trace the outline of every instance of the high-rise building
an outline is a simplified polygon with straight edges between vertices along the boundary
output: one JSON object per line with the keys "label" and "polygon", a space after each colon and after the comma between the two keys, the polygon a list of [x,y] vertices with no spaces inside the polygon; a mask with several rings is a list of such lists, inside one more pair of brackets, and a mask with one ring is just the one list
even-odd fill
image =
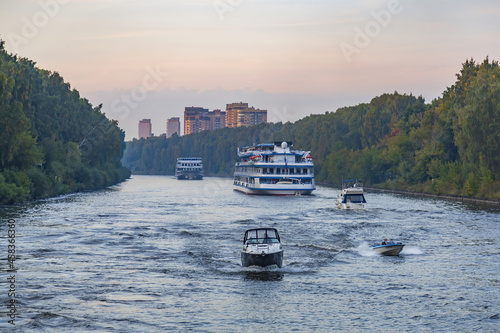
{"label": "high-rise building", "polygon": [[151,137],[152,133],[151,119],[143,119],[139,121],[138,130],[138,136],[140,138],[138,139]]}
{"label": "high-rise building", "polygon": [[218,129],[226,127],[226,112],[218,109],[215,110],[209,113],[210,123],[209,129],[212,130]]}
{"label": "high-rise building", "polygon": [[166,131],[166,137],[168,138],[172,136],[175,132],[179,136],[181,135],[180,130],[180,118],[178,117],[173,117],[167,120]]}
{"label": "high-rise building", "polygon": [[226,127],[226,112],[219,110],[210,111],[207,109],[200,107],[185,107],[184,116],[184,135],[200,132],[204,130],[212,130],[221,128]]}
{"label": "high-rise building", "polygon": [[209,124],[210,120],[208,114],[209,110],[201,107],[185,107],[184,116],[184,135],[188,135],[192,133],[196,133],[209,128]]}
{"label": "high-rise building", "polygon": [[267,122],[267,110],[256,109],[253,107],[248,107],[248,103],[239,102],[241,103],[232,103],[226,105],[226,126],[230,127],[249,126],[256,125],[263,122]]}

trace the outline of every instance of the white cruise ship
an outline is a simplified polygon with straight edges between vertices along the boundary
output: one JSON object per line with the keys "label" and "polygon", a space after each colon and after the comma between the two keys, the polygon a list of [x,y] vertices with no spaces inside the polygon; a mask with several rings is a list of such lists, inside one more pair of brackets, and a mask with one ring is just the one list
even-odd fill
{"label": "white cruise ship", "polygon": [[238,147],[238,160],[235,166],[234,181],[234,189],[241,192],[249,194],[284,195],[311,194],[316,189],[314,178],[314,167],[313,160],[308,151],[292,150],[290,142],[276,142],[273,144],[261,144],[245,147]]}
{"label": "white cruise ship", "polygon": [[184,157],[182,158],[178,158],[177,160],[175,172],[175,177],[180,180],[184,179],[195,180],[199,180],[203,179],[203,170],[202,159],[197,157]]}

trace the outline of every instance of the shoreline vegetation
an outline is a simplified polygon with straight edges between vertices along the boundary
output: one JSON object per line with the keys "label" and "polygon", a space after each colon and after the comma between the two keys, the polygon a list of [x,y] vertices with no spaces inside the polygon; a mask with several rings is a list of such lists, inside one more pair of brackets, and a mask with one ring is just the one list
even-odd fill
{"label": "shoreline vegetation", "polygon": [[125,135],[116,121],[110,120],[101,112],[101,105],[94,107],[74,89],[57,73],[37,68],[33,61],[10,54],[4,50],[4,43],[0,38],[0,205],[10,204],[56,196],[70,193],[104,188],[129,178],[131,171],[121,165],[121,159],[125,146],[124,139]]}
{"label": "shoreline vegetation", "polygon": [[203,159],[204,171],[207,176],[231,176],[236,162],[236,148],[240,146],[279,141],[292,141],[296,148],[310,151],[315,161],[316,184],[337,184],[342,179],[357,178],[363,180],[366,187],[434,196],[490,202],[495,203],[500,201],[500,99],[500,64],[487,58],[479,64],[472,59],[466,60],[456,78],[455,84],[445,90],[442,96],[426,104],[423,98],[396,92],[375,97],[370,102],[319,114],[311,115],[292,123],[265,123],[250,127],[228,128],[191,134],[186,136],[154,137],[127,142],[122,162],[135,174],[174,174],[175,162],[178,157],[199,156]]}

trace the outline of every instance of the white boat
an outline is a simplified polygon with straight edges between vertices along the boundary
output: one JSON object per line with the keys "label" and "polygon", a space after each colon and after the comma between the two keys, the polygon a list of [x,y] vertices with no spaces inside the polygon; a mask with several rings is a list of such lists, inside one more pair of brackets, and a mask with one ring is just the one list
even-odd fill
{"label": "white boat", "polygon": [[381,245],[376,245],[372,247],[373,250],[380,254],[388,256],[397,256],[402,250],[405,245],[399,242],[398,243],[391,241],[388,242],[385,238]]}
{"label": "white boat", "polygon": [[199,180],[203,179],[203,168],[202,159],[197,157],[182,157],[177,159],[176,167],[175,172],[175,177],[180,180],[183,179],[195,180]]}
{"label": "white boat", "polygon": [[247,230],[245,233],[243,241],[243,250],[241,253],[241,261],[243,267],[255,266],[259,266],[263,267],[268,266],[275,265],[281,268],[283,260],[283,252],[278,231],[273,228],[258,228]]}
{"label": "white boat", "polygon": [[310,194],[316,189],[314,178],[314,163],[309,151],[295,150],[291,149],[293,143],[287,142],[276,142],[273,144],[261,144],[238,148],[238,160],[235,166],[234,179],[234,189],[241,192],[249,194],[276,195],[306,195]]}
{"label": "white boat", "polygon": [[365,207],[366,201],[364,196],[363,185],[362,181],[356,180],[347,180],[343,181],[341,193],[339,195],[336,201],[337,208],[345,209],[364,209]]}

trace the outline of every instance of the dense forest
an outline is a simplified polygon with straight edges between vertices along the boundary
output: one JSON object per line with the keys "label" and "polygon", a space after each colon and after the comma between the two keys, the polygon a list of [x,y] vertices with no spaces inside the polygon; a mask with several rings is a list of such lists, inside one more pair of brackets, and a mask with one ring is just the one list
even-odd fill
{"label": "dense forest", "polygon": [[94,107],[75,90],[70,87],[58,73],[38,69],[33,61],[10,54],[4,50],[4,42],[0,39],[0,204],[6,204],[41,198],[78,191],[101,188],[121,181],[129,177],[130,171],[122,166],[120,161],[125,147],[124,133],[118,126],[117,122],[107,119],[101,111],[101,106]]}
{"label": "dense forest", "polygon": [[441,97],[427,105],[422,97],[397,93],[387,94],[374,98],[368,103],[343,108],[320,115],[312,115],[293,123],[262,124],[257,126],[207,131],[182,137],[155,137],[128,142],[122,162],[135,173],[154,174],[173,174],[176,158],[182,156],[198,156],[203,158],[205,175],[231,176],[236,157],[236,147],[256,143],[265,143],[283,140],[292,141],[296,149],[311,150],[314,159],[317,184],[339,184],[342,178],[361,178],[366,185],[394,189],[401,189],[429,193],[500,199],[500,70],[498,62],[487,59],[478,64],[473,59],[465,61],[454,85],[446,89]]}

